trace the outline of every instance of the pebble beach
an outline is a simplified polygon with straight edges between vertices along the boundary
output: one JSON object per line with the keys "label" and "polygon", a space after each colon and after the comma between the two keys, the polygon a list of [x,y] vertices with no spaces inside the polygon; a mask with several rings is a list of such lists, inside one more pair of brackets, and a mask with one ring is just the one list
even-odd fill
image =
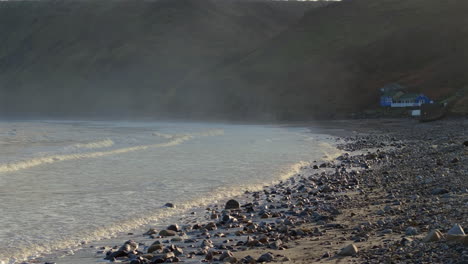
{"label": "pebble beach", "polygon": [[[180,262],[189,263],[405,263],[468,263],[468,236],[464,233],[468,226],[468,119],[452,119],[430,123],[419,123],[414,120],[389,120],[328,122],[322,126],[329,132],[344,125],[346,129],[335,133],[336,147],[343,152],[338,158],[330,161],[318,161],[302,168],[301,172],[273,186],[266,186],[262,191],[246,192],[240,196],[210,205],[200,210],[196,223],[187,220],[173,223],[164,228],[152,228],[141,234],[131,234],[131,239],[122,241],[118,244],[95,248],[95,258],[108,262],[143,264]],[[178,205],[168,202],[167,207]]]}

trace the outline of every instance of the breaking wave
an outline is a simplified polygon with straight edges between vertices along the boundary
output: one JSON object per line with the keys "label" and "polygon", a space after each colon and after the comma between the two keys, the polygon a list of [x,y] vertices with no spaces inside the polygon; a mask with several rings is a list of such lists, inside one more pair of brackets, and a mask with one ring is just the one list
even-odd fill
{"label": "breaking wave", "polygon": [[79,143],[71,146],[71,148],[78,149],[91,149],[108,148],[113,146],[114,144],[114,142],[110,139],[105,139],[105,140],[87,143]]}
{"label": "breaking wave", "polygon": [[[196,134],[179,135],[155,134],[170,140],[168,142],[146,145],[142,145],[111,150],[106,151],[90,152],[70,154],[61,154],[45,156],[22,161],[14,162],[0,165],[0,173],[4,173],[13,172],[53,163],[74,160],[96,158],[145,150],[152,148],[159,148],[177,146],[195,137],[221,135],[222,130],[218,130],[211,132],[207,132]],[[94,148],[102,148],[111,146],[115,143],[111,140],[105,140],[97,142],[85,144],[81,144],[73,145],[83,148],[93,149]]]}
{"label": "breaking wave", "polygon": [[106,226],[90,231],[83,231],[79,234],[75,235],[73,239],[62,240],[40,245],[35,245],[30,247],[22,248],[12,252],[7,252],[12,256],[6,263],[0,260],[0,264],[9,263],[9,264],[20,263],[31,257],[36,257],[58,251],[69,252],[76,249],[89,242],[115,237],[120,234],[135,230],[143,226],[154,223],[159,220],[169,218],[178,215],[184,215],[190,209],[201,208],[214,203],[219,203],[225,200],[240,196],[247,191],[260,191],[266,186],[275,184],[288,179],[301,172],[304,167],[310,166],[309,162],[302,161],[286,167],[279,172],[270,182],[260,182],[247,185],[241,185],[226,187],[221,187],[203,197],[177,204],[177,208],[155,210],[154,213],[140,217],[114,223],[107,224]]}

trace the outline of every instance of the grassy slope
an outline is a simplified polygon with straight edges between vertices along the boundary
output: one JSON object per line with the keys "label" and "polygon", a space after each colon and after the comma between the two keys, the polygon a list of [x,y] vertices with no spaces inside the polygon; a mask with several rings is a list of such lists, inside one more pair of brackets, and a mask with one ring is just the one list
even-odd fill
{"label": "grassy slope", "polygon": [[131,111],[152,113],[171,110],[177,98],[175,87],[206,69],[236,58],[260,45],[301,17],[304,11],[318,4],[312,3],[289,3],[253,1],[179,0],[137,1],[86,1],[44,1],[0,2],[0,104],[2,113],[15,112],[38,112],[42,113],[67,112],[71,113],[98,112],[105,114]]}
{"label": "grassy slope", "polygon": [[[237,108],[243,109],[255,107],[251,110],[273,112],[280,118],[303,118],[309,116],[338,116],[351,111],[358,111],[378,104],[378,88],[389,82],[400,82],[410,87],[414,91],[422,91],[437,99],[442,99],[450,95],[468,85],[468,53],[466,49],[468,45],[468,2],[461,0],[440,1],[436,0],[353,0],[330,5],[323,8],[312,10],[299,22],[267,44],[235,63],[231,64],[200,80],[201,87],[211,87],[223,84],[237,96],[238,101],[233,105],[245,105]],[[455,103],[457,111],[466,111],[466,97],[462,97]],[[224,101],[230,101],[229,97]]]}

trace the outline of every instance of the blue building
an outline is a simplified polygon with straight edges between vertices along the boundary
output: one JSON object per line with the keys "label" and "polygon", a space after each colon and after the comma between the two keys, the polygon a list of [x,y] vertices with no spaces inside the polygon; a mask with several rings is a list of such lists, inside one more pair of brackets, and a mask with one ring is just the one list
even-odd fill
{"label": "blue building", "polygon": [[395,97],[396,98],[402,96],[404,93],[405,88],[402,86],[396,83],[392,83],[387,85],[380,89],[382,93],[380,100],[380,105],[384,107],[390,107]]}
{"label": "blue building", "polygon": [[419,107],[423,104],[432,104],[433,102],[431,99],[423,94],[415,93],[406,93],[404,87],[398,84],[390,84],[380,89],[382,93],[380,100],[380,105],[384,107]]}
{"label": "blue building", "polygon": [[434,102],[429,98],[423,94],[411,93],[407,93],[409,94],[404,94],[398,97],[394,97],[392,102],[390,106],[393,107],[419,107],[423,104],[430,104]]}

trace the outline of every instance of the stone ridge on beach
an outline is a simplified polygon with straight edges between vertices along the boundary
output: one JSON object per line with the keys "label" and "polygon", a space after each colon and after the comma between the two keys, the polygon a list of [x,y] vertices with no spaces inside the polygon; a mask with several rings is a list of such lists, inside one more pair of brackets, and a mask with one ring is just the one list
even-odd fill
{"label": "stone ridge on beach", "polygon": [[337,140],[338,147],[346,152],[333,161],[319,162],[304,168],[301,173],[287,180],[258,192],[247,193],[242,197],[235,197],[225,204],[210,205],[206,212],[205,222],[196,223],[175,223],[162,230],[149,230],[140,241],[128,241],[123,244],[105,248],[98,253],[107,260],[132,264],[177,262],[194,263],[208,262],[213,263],[418,263],[468,263],[468,239],[465,231],[468,227],[468,150],[466,146],[468,126],[468,120],[460,119],[422,124],[409,120],[375,123],[356,121],[349,125],[358,134],[343,136]]}

